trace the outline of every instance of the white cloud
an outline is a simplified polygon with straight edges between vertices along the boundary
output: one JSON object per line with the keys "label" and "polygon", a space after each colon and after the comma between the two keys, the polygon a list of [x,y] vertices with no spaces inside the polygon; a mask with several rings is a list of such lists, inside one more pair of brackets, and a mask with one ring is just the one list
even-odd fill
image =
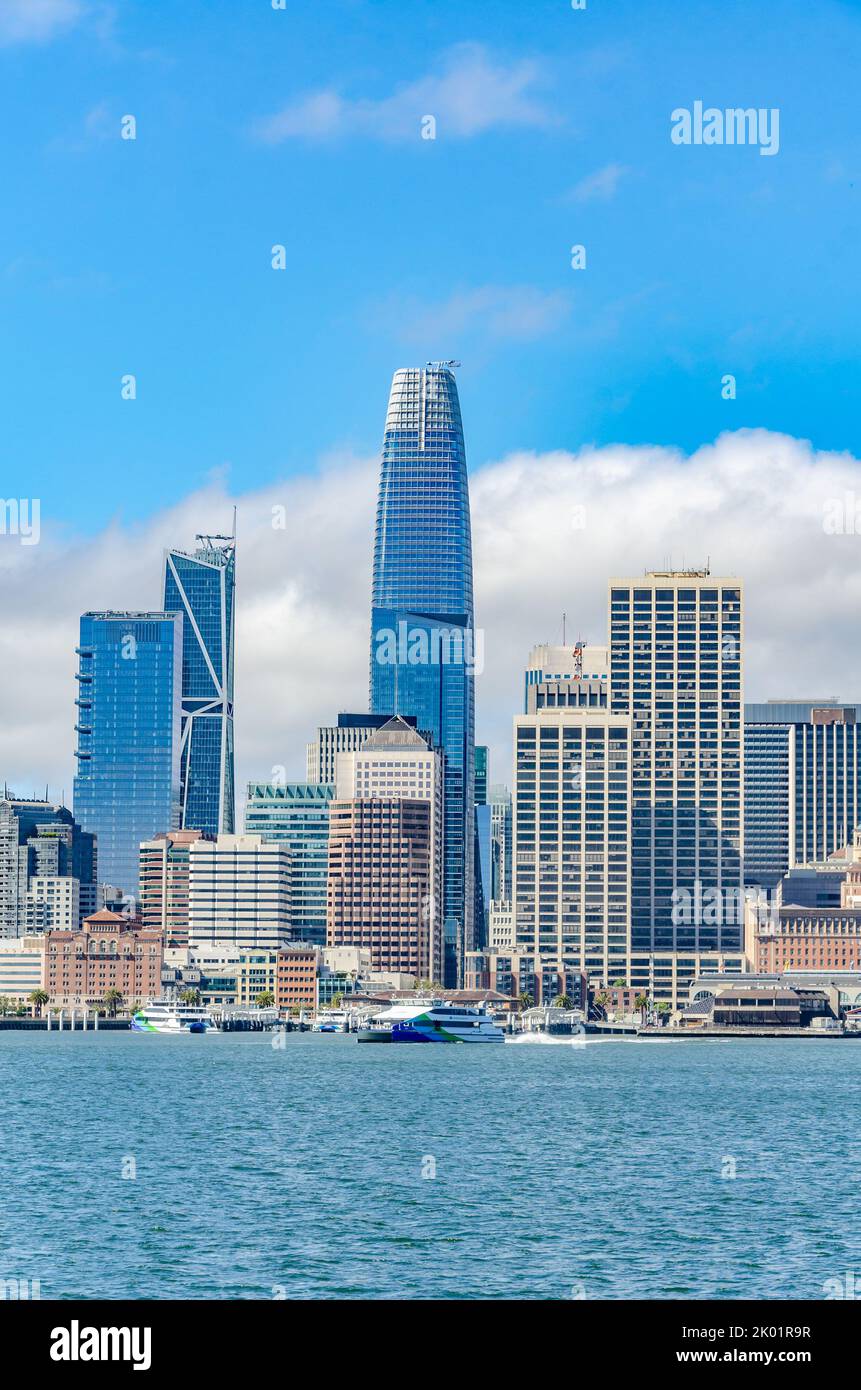
{"label": "white cloud", "polygon": [[[861,605],[861,514],[856,534],[830,535],[823,526],[830,498],[849,514],[861,513],[861,462],[848,455],[816,453],[807,442],[761,431],[727,434],[689,456],[652,445],[513,456],[478,470],[471,483],[477,620],[485,632],[485,671],[477,678],[478,738],[491,744],[491,779],[510,781],[511,717],[522,705],[522,670],[531,644],[558,639],[564,609],[570,633],[600,644],[606,638],[608,578],[654,568],[711,563],[713,574],[741,574],[746,588],[746,697],[838,695],[861,700],[861,652],[853,638]],[[291,777],[304,777],[304,747],[318,723],[332,720],[341,709],[367,709],[370,567],[376,488],[376,460],[347,459],[311,476],[239,497],[236,716],[238,788],[283,764]],[[50,783],[53,793],[71,789],[77,621],[87,607],[159,606],[162,546],[192,542],[195,530],[228,526],[231,501],[218,481],[140,528],[115,525],[87,540],[64,537],[52,522],[50,502],[42,498],[42,543],[25,548],[13,537],[0,537],[5,619],[0,630],[3,712],[0,728],[0,776],[22,795]],[[286,507],[286,530],[272,530],[272,506]],[[574,523],[582,506],[583,530]]]}
{"label": "white cloud", "polygon": [[567,200],[579,203],[594,201],[608,201],[614,196],[622,178],[631,172],[626,165],[611,163],[579,181],[571,191]]}
{"label": "white cloud", "polygon": [[50,39],[59,31],[73,26],[84,15],[84,6],[77,0],[0,0],[0,44],[11,44],[21,42],[38,42]]}
{"label": "white cloud", "polygon": [[483,46],[465,43],[448,51],[435,71],[399,88],[383,99],[347,99],[331,88],[307,94],[258,124],[255,131],[262,140],[275,144],[294,137],[319,139],[358,134],[386,140],[418,139],[422,119],[429,114],[436,119],[438,138],[475,136],[496,127],[529,127],[554,125],[556,119],[552,111],[535,95],[543,80],[538,63],[526,59],[510,64],[494,60]]}
{"label": "white cloud", "polygon": [[437,350],[444,356],[453,351],[463,351],[463,341],[476,337],[498,341],[530,341],[546,336],[561,325],[571,309],[570,294],[560,291],[546,292],[532,286],[490,286],[455,291],[448,299],[436,304],[428,304],[401,296],[389,299],[374,311],[374,316],[403,342],[424,345],[431,354]]}

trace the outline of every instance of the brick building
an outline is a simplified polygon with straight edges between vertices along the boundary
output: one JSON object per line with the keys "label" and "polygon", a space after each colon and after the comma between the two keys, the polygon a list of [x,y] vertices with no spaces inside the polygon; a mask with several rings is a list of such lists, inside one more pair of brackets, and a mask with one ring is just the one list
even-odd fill
{"label": "brick building", "polygon": [[99,1004],[109,990],[119,990],[124,1007],[160,996],[163,955],[163,940],[160,930],[144,927],[104,908],[86,918],[79,931],[50,931],[44,935],[43,986],[52,1004],[65,1005]]}

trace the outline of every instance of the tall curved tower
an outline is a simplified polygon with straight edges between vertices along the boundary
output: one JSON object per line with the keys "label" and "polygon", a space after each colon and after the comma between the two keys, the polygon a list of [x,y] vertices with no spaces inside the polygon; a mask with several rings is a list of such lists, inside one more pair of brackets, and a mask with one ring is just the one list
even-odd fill
{"label": "tall curved tower", "polygon": [[443,915],[446,985],[460,982],[464,951],[473,948],[474,677],[477,664],[473,606],[472,556],[468,485],[462,423],[456,381],[450,363],[432,363],[423,368],[399,369],[393,379],[384,434],[374,551],[370,667],[370,711],[415,716],[418,728],[432,732],[435,746],[444,751],[444,855],[442,903],[428,903],[427,911]]}

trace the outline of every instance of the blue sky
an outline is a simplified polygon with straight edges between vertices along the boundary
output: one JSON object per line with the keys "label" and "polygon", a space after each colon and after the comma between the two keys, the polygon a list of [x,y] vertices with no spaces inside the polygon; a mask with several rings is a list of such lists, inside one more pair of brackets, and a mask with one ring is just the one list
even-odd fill
{"label": "blue sky", "polygon": [[[757,425],[811,440],[817,448],[861,452],[857,403],[861,9],[857,3],[652,3],[593,0],[579,13],[565,0],[325,0],[289,0],[283,12],[264,0],[41,1],[39,8],[0,0],[0,108],[4,215],[0,224],[0,493],[41,497],[43,521],[93,533],[114,518],[131,523],[181,499],[220,469],[235,494],[315,469],[328,457],[378,450],[391,371],[435,357],[457,357],[470,463],[475,470],[515,450],[654,443],[692,450],[727,429]],[[670,111],[702,99],[706,105],[780,107],[780,153],[767,158],[751,147],[675,147],[670,140]],[[587,270],[570,269],[571,244],[587,245]],[[119,378],[135,373],[138,399],[122,401]],[[270,268],[272,244],[286,245],[287,270]],[[737,376],[737,400],[721,399],[722,374]],[[119,138],[123,115],[137,117],[137,140]],[[420,139],[423,115],[437,116],[437,139]]]}

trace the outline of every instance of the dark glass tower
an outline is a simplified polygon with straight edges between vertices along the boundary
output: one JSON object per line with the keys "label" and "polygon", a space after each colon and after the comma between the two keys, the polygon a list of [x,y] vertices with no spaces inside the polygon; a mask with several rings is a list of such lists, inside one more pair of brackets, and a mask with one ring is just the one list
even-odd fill
{"label": "dark glass tower", "polygon": [[464,951],[474,946],[473,814],[474,796],[474,677],[476,666],[469,497],[461,413],[452,363],[433,363],[424,368],[399,370],[394,375],[386,420],[375,537],[372,596],[370,710],[416,716],[418,728],[429,731],[444,754],[444,868],[442,904],[433,904],[443,917],[446,984],[457,984]]}
{"label": "dark glass tower", "polygon": [[99,883],[121,888],[128,895],[138,894],[139,843],[176,826],[179,812],[179,756],[183,618],[178,613],[146,612],[91,612],[81,616],[78,669],[77,770],[74,781],[74,816],[84,830],[96,835]]}
{"label": "dark glass tower", "polygon": [[176,549],[165,553],[164,610],[183,613],[182,704],[180,826],[210,834],[234,832],[233,648],[234,642],[235,541],[232,537],[198,536],[199,546],[191,555]]}

